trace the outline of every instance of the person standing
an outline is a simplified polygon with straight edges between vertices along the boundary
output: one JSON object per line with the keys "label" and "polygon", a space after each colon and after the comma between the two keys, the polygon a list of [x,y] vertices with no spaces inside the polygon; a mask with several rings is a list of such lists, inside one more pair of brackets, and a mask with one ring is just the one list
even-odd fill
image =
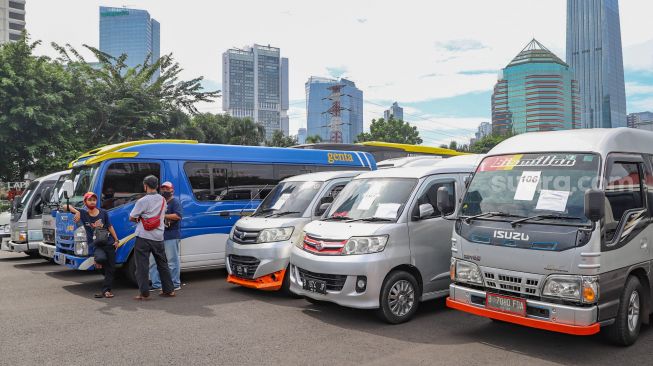
{"label": "person standing", "polygon": [[137,226],[135,231],[136,239],[134,250],[136,269],[136,276],[140,293],[133,299],[138,300],[149,300],[149,258],[152,254],[161,279],[162,287],[161,295],[167,297],[175,297],[175,292],[164,248],[164,215],[166,208],[166,201],[157,191],[159,180],[152,174],[143,179],[143,185],[146,195],[137,201],[130,215],[130,221],[137,222]]}
{"label": "person standing", "polygon": [[[180,224],[182,217],[182,208],[178,199],[174,197],[174,186],[171,182],[167,181],[161,185],[161,195],[167,200],[167,207],[165,216],[164,247],[167,260],[175,290],[181,290],[180,273],[180,260],[179,253],[181,233]],[[152,286],[151,291],[161,290],[161,282],[154,257],[150,255],[149,275]]]}
{"label": "person standing", "polygon": [[106,210],[97,207],[97,203],[98,199],[96,194],[92,192],[88,192],[83,197],[83,202],[86,208],[79,210],[69,205],[64,208],[74,214],[74,221],[82,223],[86,232],[87,242],[90,247],[94,247],[95,266],[99,269],[104,269],[104,279],[102,285],[102,292],[94,295],[97,298],[113,298],[112,287],[115,271],[115,249],[119,246],[119,241],[115,231],[110,221]]}

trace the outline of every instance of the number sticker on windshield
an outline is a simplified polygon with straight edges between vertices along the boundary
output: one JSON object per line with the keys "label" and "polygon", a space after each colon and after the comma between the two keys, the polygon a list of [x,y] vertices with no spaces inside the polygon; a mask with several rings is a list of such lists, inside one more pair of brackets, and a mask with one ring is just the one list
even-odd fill
{"label": "number sticker on windshield", "polygon": [[290,194],[282,194],[278,199],[275,204],[270,208],[273,210],[278,210],[282,208],[282,207],[290,197],[292,195]]}
{"label": "number sticker on windshield", "polygon": [[514,196],[514,200],[532,201],[538,185],[540,179],[541,171],[523,171],[521,176],[519,179],[518,185]]}
{"label": "number sticker on windshield", "polygon": [[395,219],[400,208],[402,204],[396,203],[385,203],[383,204],[379,204],[374,215],[374,217],[382,218]]}

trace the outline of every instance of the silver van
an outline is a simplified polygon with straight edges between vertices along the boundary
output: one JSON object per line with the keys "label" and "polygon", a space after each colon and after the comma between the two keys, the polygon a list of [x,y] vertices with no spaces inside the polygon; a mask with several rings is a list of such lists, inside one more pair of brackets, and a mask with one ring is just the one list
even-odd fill
{"label": "silver van", "polygon": [[[653,133],[629,128],[614,128],[532,133],[512,137],[496,146],[480,164],[459,209],[451,242],[452,259],[449,307],[492,319],[545,330],[577,335],[589,335],[604,331],[615,343],[631,345],[637,339],[642,323],[648,323],[652,311],[653,255]],[[445,199],[447,192],[443,189],[441,209],[449,209]]]}
{"label": "silver van", "polygon": [[39,245],[43,239],[42,230],[42,215],[43,203],[42,193],[46,188],[54,186],[60,176],[64,174],[68,174],[71,171],[62,171],[38,178],[31,182],[21,196],[15,197],[12,206],[10,226],[11,228],[11,239],[6,245],[7,251],[19,252],[23,252],[31,256],[39,257]]}
{"label": "silver van", "polygon": [[361,171],[334,171],[305,174],[288,178],[279,183],[262,202],[251,217],[243,217],[234,225],[227,241],[225,261],[228,272],[228,282],[246,287],[271,291],[281,290],[288,291],[289,283],[286,274],[293,242],[297,240],[306,224],[322,216],[329,205],[350,180],[361,173]]}
{"label": "silver van", "polygon": [[475,170],[478,159],[477,154],[446,159],[436,163],[432,167],[394,168],[361,174],[350,182],[340,194],[322,219],[308,224],[292,249],[290,271],[291,291],[312,301],[328,301],[349,307],[365,309],[378,309],[378,314],[389,323],[400,323],[408,320],[415,314],[419,302],[448,295],[449,278],[451,222],[444,219],[436,208],[436,195],[440,187],[448,187],[453,205],[462,195],[465,179]]}
{"label": "silver van", "polygon": [[39,245],[39,254],[43,257],[49,260],[53,260],[56,249],[55,243],[56,225],[56,214],[63,198],[63,187],[66,180],[70,179],[70,174],[63,174],[58,179],[54,186],[46,189],[42,191],[42,197],[45,202],[42,209],[42,231],[43,237],[42,241]]}

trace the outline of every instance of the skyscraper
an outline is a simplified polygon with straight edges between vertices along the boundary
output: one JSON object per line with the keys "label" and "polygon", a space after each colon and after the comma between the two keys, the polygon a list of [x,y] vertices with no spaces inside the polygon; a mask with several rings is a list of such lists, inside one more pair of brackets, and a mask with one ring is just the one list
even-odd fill
{"label": "skyscraper", "polygon": [[363,132],[363,92],[357,88],[354,82],[346,79],[333,79],[313,76],[309,78],[305,85],[306,93],[307,120],[308,136],[319,135],[325,143],[331,140],[330,121],[330,116],[327,112],[332,105],[332,101],[327,99],[332,92],[328,88],[337,85],[343,85],[341,92],[340,102],[342,126],[342,143],[353,143],[358,135]]}
{"label": "skyscraper", "polygon": [[504,134],[508,132],[517,133],[558,130],[579,128],[580,124],[577,83],[573,78],[573,72],[568,65],[536,40],[534,39],[500,72],[492,97],[492,128],[494,132]]}
{"label": "skyscraper", "polygon": [[232,116],[242,118],[250,118],[254,121],[264,126],[267,139],[271,139],[273,132],[280,129],[285,135],[289,135],[289,121],[287,113],[289,107],[288,92],[288,59],[280,57],[280,48],[259,45],[255,45],[241,49],[230,49],[223,53],[222,73],[223,77],[222,98],[224,111]]}
{"label": "skyscraper", "polygon": [[10,41],[15,41],[20,39],[22,32],[25,28],[25,17],[26,13],[25,10],[26,0],[0,0],[0,44]]}
{"label": "skyscraper", "polygon": [[397,102],[394,102],[391,107],[387,110],[384,111],[384,120],[388,121],[391,117],[396,120],[404,120],[403,109],[403,108],[399,106]]}
{"label": "skyscraper", "polygon": [[626,127],[626,106],[622,47],[619,14],[618,0],[567,0],[567,61],[574,70],[579,83],[581,99],[581,114],[582,128],[593,128]]}
{"label": "skyscraper", "polygon": [[123,54],[127,54],[126,64],[130,67],[141,65],[145,62],[147,56],[151,54],[150,63],[152,63],[159,59],[160,55],[160,25],[155,19],[151,18],[149,12],[143,10],[123,8],[107,7],[100,7],[99,11],[100,19],[100,50],[115,57],[119,57]]}
{"label": "skyscraper", "polygon": [[653,112],[640,112],[638,113],[634,113],[628,114],[627,119],[627,123],[628,127],[642,129],[646,130],[653,131]]}
{"label": "skyscraper", "polygon": [[307,129],[305,128],[300,128],[298,129],[297,138],[298,144],[304,144],[306,140],[307,136]]}

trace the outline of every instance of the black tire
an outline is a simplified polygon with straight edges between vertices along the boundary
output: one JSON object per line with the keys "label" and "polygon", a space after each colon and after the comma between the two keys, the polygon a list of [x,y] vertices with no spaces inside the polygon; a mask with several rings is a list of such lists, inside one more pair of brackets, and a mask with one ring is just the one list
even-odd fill
{"label": "black tire", "polygon": [[132,254],[129,258],[127,263],[122,269],[123,274],[126,280],[130,283],[135,286],[138,286],[138,284],[136,276],[136,268],[135,257],[133,253]]}
{"label": "black tire", "polygon": [[380,298],[380,307],[377,311],[377,315],[383,320],[391,324],[399,324],[410,320],[415,314],[418,308],[421,297],[421,290],[415,277],[410,273],[403,271],[392,271],[386,278],[381,289]]}
{"label": "black tire", "polygon": [[623,346],[629,346],[635,343],[639,335],[642,322],[642,316],[647,315],[642,313],[643,308],[642,303],[645,298],[642,285],[639,280],[634,276],[630,276],[627,281],[621,296],[619,307],[615,323],[605,329],[605,334],[612,343]]}
{"label": "black tire", "polygon": [[286,295],[292,298],[296,298],[297,299],[302,298],[302,296],[296,294],[291,291],[290,290],[290,270],[289,265],[285,272],[282,284],[280,291]]}

